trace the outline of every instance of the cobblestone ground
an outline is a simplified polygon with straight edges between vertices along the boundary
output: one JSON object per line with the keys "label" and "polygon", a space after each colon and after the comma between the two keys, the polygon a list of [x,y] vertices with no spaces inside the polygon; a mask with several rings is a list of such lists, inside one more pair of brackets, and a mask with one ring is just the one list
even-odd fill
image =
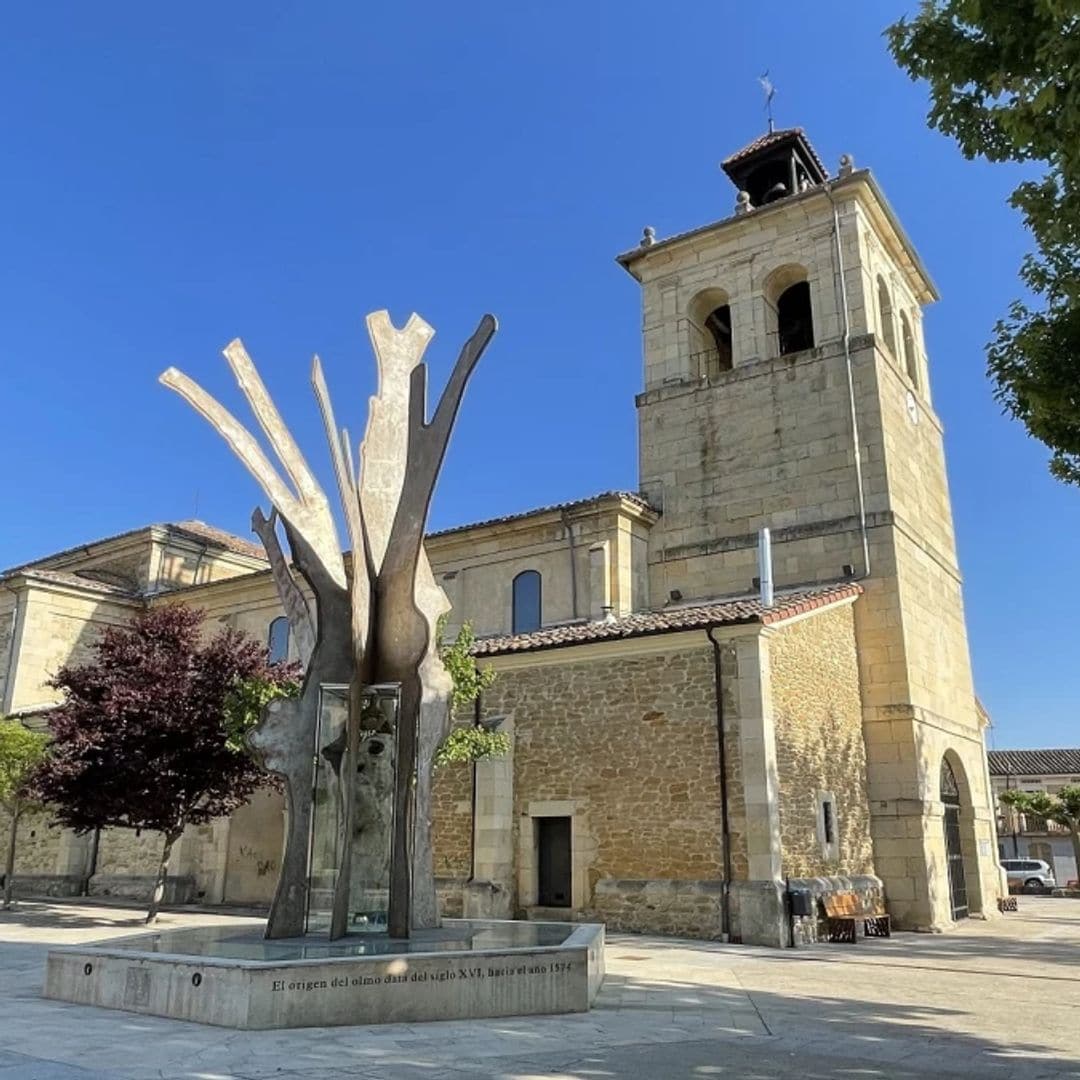
{"label": "cobblestone ground", "polygon": [[[670,939],[613,935],[608,940],[606,984],[592,1012],[580,1016],[246,1033],[47,1001],[40,997],[46,949],[52,944],[86,942],[138,931],[138,911],[80,904],[24,903],[13,913],[0,913],[0,1080],[327,1080],[331,1078],[490,1078],[496,1080],[616,1080],[620,1078],[769,1078],[1080,1077],[1080,901],[1021,897],[1021,911],[989,922],[970,921],[946,936],[899,934],[892,939],[783,951],[733,947]],[[164,926],[221,923],[227,915],[183,912],[164,915]]]}

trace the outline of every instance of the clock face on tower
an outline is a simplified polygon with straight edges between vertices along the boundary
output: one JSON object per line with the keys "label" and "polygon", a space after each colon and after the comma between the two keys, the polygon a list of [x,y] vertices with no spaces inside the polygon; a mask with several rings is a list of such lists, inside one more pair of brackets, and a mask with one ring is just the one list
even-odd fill
{"label": "clock face on tower", "polygon": [[917,424],[919,420],[919,414],[916,400],[912,392],[909,389],[906,394],[906,406],[909,418],[913,424]]}

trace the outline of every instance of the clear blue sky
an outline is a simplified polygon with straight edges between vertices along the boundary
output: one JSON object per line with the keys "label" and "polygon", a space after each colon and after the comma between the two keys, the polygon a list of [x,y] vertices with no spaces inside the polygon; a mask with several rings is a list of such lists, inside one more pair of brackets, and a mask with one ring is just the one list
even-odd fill
{"label": "clear blue sky", "polygon": [[113,2],[9,5],[0,42],[0,351],[4,509],[0,567],[150,522],[195,516],[246,535],[257,491],[214,434],[155,378],[174,363],[235,406],[238,399],[219,348],[242,335],[314,463],[328,472],[306,370],[313,350],[323,356],[339,413],[360,429],[373,370],[362,315],[386,306],[398,321],[415,308],[439,330],[430,354],[438,384],[481,311],[497,312],[503,328],[470,387],[432,515],[435,528],[637,483],[633,397],[641,379],[638,287],[611,261],[651,224],[661,236],[728,215],[735,195],[716,163],[764,129],[758,73],[771,69],[779,125],[804,125],[830,169],[844,151],[874,169],[944,295],[926,316],[935,403],[944,422],[977,685],[994,718],[997,746],[1079,744],[1076,551],[1080,494],[1049,479],[1045,452],[999,412],[984,375],[983,343],[1013,295],[1026,237],[1004,200],[1017,179],[1013,169],[964,161],[950,141],[925,128],[926,92],[895,69],[880,34],[904,4],[831,0],[810,5],[633,2],[317,4],[249,2],[164,4]]}

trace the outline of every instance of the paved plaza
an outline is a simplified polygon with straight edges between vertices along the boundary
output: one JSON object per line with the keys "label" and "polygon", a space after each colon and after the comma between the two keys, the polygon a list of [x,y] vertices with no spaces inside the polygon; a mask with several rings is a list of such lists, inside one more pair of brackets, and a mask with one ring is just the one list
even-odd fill
{"label": "paved plaza", "polygon": [[[497,1078],[503,1080],[604,1080],[632,1078],[920,1077],[966,1076],[990,1078],[1080,1076],[1080,902],[1024,897],[1020,912],[987,922],[971,921],[945,936],[902,934],[887,940],[782,951],[623,935],[608,937],[606,984],[591,1014],[558,1017],[248,1033],[47,1001],[40,997],[47,947],[81,943],[140,932],[139,912],[131,909],[72,903],[25,903],[12,913],[0,913],[0,1080],[328,1080],[332,1078]],[[217,913],[170,912],[161,918],[164,928],[249,920]]]}

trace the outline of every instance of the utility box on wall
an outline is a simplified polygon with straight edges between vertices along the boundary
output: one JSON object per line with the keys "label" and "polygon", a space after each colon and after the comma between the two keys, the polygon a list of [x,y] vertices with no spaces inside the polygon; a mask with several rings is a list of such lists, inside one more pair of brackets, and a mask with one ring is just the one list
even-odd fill
{"label": "utility box on wall", "polygon": [[813,897],[809,888],[796,888],[788,891],[790,912],[793,917],[810,916],[814,914]]}

